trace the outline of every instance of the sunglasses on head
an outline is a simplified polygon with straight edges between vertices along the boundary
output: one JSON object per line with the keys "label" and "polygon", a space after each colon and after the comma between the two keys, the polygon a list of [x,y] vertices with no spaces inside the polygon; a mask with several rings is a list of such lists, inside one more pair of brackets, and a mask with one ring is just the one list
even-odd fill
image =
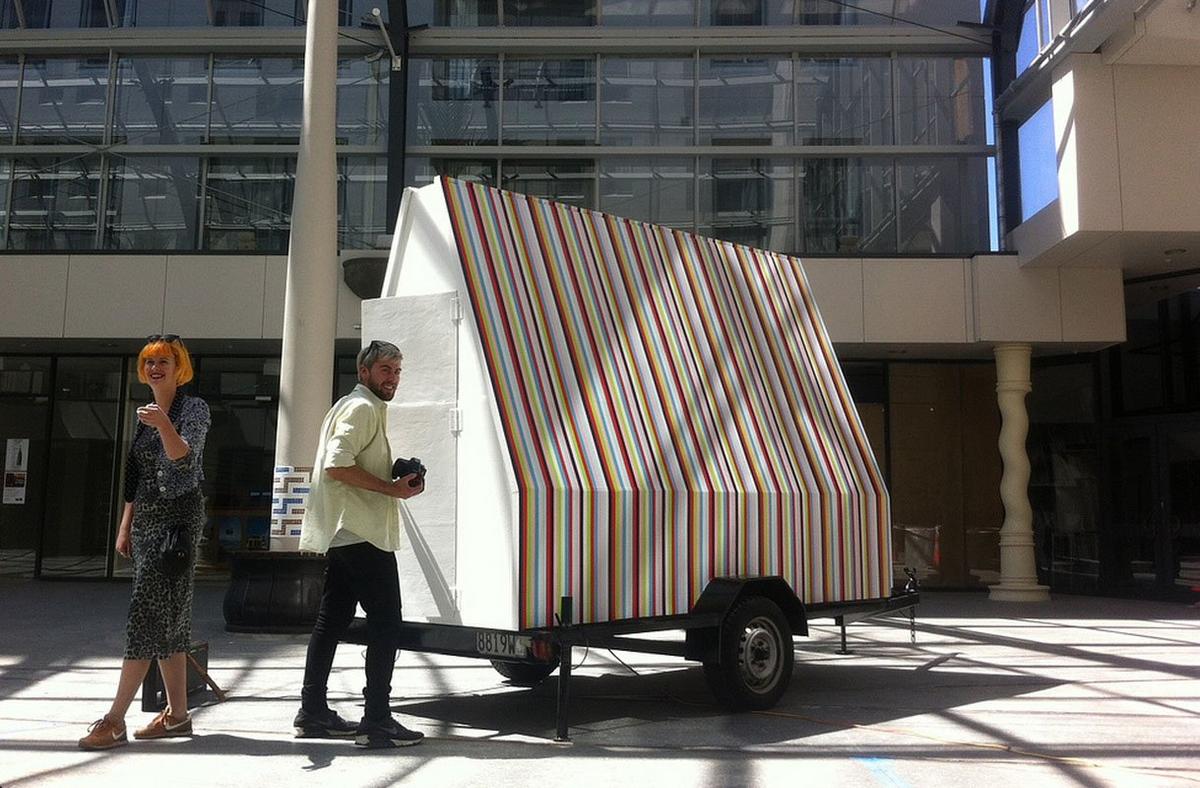
{"label": "sunglasses on head", "polygon": [[154,342],[161,341],[169,343],[178,341],[182,338],[177,334],[170,333],[168,334],[151,334],[146,337],[146,342]]}

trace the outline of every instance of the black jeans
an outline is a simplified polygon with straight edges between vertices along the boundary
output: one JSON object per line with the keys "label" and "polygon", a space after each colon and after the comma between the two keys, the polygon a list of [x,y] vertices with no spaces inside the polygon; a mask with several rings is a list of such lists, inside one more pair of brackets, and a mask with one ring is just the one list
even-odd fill
{"label": "black jeans", "polygon": [[390,717],[390,683],[397,652],[396,645],[401,623],[401,600],[395,556],[366,542],[329,549],[321,605],[308,646],[302,694],[302,708],[311,713],[319,713],[327,709],[327,684],[337,646],[354,617],[357,605],[361,604],[366,614],[368,641],[366,656],[365,721],[372,722]]}

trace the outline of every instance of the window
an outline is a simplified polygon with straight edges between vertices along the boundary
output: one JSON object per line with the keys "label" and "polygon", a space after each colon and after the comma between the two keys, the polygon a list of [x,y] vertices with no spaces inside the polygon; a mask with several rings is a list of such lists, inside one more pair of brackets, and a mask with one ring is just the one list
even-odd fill
{"label": "window", "polygon": [[14,58],[0,58],[0,144],[12,144],[17,125],[17,108],[18,92],[20,81],[20,67],[18,59]]}
{"label": "window", "polygon": [[207,26],[210,22],[206,3],[201,3],[194,0],[116,0],[117,17],[120,25],[134,27]]}
{"label": "window", "polygon": [[420,186],[430,184],[437,175],[483,183],[495,187],[498,183],[496,161],[490,160],[439,158],[432,159],[414,156],[405,156],[405,186]]}
{"label": "window", "polygon": [[985,115],[983,60],[978,58],[927,57],[901,57],[896,60],[898,91],[896,99],[900,144],[950,145],[955,144],[984,145],[987,140],[987,119]]}
{"label": "window", "polygon": [[897,170],[901,243],[898,251],[924,254],[961,254],[989,249],[986,159],[982,157],[936,157],[897,161]]}
{"label": "window", "polygon": [[204,249],[234,251],[282,252],[287,251],[295,172],[295,160],[290,158],[264,157],[220,157],[209,160],[205,197]]}
{"label": "window", "polygon": [[691,145],[694,137],[694,108],[695,84],[693,59],[659,59],[605,58],[603,62],[600,83],[601,143],[608,145],[634,146],[645,145]]}
{"label": "window", "polygon": [[1050,0],[1029,0],[1023,13],[1016,57],[1016,68],[1018,76],[1030,67],[1040,54],[1044,50],[1053,42],[1054,30],[1050,8]]}
{"label": "window", "polygon": [[846,158],[815,158],[803,160],[800,173],[802,195],[801,220],[804,251],[811,254],[852,255],[863,253],[892,253],[896,251],[893,165],[890,159]]}
{"label": "window", "polygon": [[595,0],[503,0],[504,25],[515,26],[578,26],[595,24]]}
{"label": "window", "polygon": [[637,158],[615,158],[601,160],[599,176],[601,211],[632,219],[670,226],[687,231],[694,230],[695,180],[693,158]]}
{"label": "window", "polygon": [[118,62],[113,141],[136,144],[186,144],[203,142],[207,131],[208,117],[208,57],[128,57],[122,56]]}
{"label": "window", "polygon": [[661,26],[666,27],[692,27],[695,22],[695,0],[601,0],[601,21],[603,25],[617,27]]}
{"label": "window", "polygon": [[338,61],[337,84],[337,144],[386,144],[386,135],[389,84],[387,75],[388,63],[387,58],[378,58],[372,61],[364,58],[342,58]]}
{"label": "window", "polygon": [[18,142],[34,144],[74,144],[103,142],[106,117],[107,86],[109,65],[107,55],[95,57],[27,59],[25,65]]}
{"label": "window", "polygon": [[104,247],[109,249],[192,250],[196,248],[199,205],[199,159],[195,157],[130,156],[113,158],[109,167],[109,192],[105,220]]}
{"label": "window", "polygon": [[698,232],[724,240],[789,253],[797,253],[795,240],[793,167],[790,161],[782,159],[752,158],[701,158],[700,165]]}
{"label": "window", "polygon": [[[372,9],[378,9],[385,24],[389,22],[389,3],[384,0],[338,0],[338,25],[342,27],[359,27],[364,23],[370,26],[375,26]],[[301,19],[305,18],[307,5],[305,0],[297,0],[297,14]]]}
{"label": "window", "polygon": [[410,60],[409,82],[408,145],[457,145],[495,144],[498,140],[500,108],[498,98],[499,62],[491,58],[437,58]]}
{"label": "window", "polygon": [[250,27],[288,27],[303,23],[302,13],[306,4],[302,2],[298,4],[295,0],[210,0],[213,16],[213,24],[217,26]]}
{"label": "window", "polygon": [[8,209],[11,186],[12,160],[0,160],[0,248],[5,248],[4,240],[8,229],[9,219],[9,213]]}
{"label": "window", "polygon": [[432,26],[468,27],[473,26],[494,26],[498,24],[497,0],[409,0],[408,7],[409,21],[410,25],[428,24]]}
{"label": "window", "polygon": [[1021,221],[1026,220],[1058,198],[1058,164],[1052,103],[1048,101],[1024,123],[1018,128],[1019,179],[1021,202]]}
{"label": "window", "polygon": [[725,26],[752,26],[793,24],[795,9],[795,0],[701,0],[701,9],[700,16],[702,25]]}
{"label": "window", "polygon": [[16,7],[17,0],[0,0],[0,29],[18,29],[21,27],[19,18]]}
{"label": "window", "polygon": [[591,159],[569,159],[565,160],[508,160],[502,163],[502,188],[535,196],[554,200],[583,208],[594,208],[595,167]]}
{"label": "window", "polygon": [[836,25],[907,26],[909,22],[938,27],[954,27],[958,21],[981,22],[981,4],[973,0],[903,0],[899,3],[892,0],[856,0],[852,2],[842,2],[838,0],[796,0],[799,6],[798,23],[805,25]]}
{"label": "window", "polygon": [[303,94],[303,58],[235,58],[219,57],[214,59],[212,112],[210,140],[217,143],[298,143],[302,116]]}
{"label": "window", "polygon": [[105,0],[23,0],[27,28],[77,28],[108,27],[109,22],[105,8]]}
{"label": "window", "polygon": [[376,239],[386,232],[387,160],[381,156],[347,156],[339,161],[339,188],[338,192],[339,220],[339,240],[338,245],[340,249],[371,249],[377,246]]}
{"label": "window", "polygon": [[69,250],[94,248],[95,240],[100,173],[100,157],[74,158],[62,160],[47,157],[16,159],[11,189],[12,193],[7,241],[9,249],[32,250]]}
{"label": "window", "polygon": [[700,95],[699,142],[703,145],[728,143],[770,145],[787,145],[792,143],[793,119],[792,111],[793,95],[792,61],[785,56],[755,57],[702,57],[700,63]]}
{"label": "window", "polygon": [[893,143],[891,87],[891,62],[885,58],[837,58],[833,59],[800,59],[796,66],[798,129],[801,144],[826,145],[884,145]]}
{"label": "window", "polygon": [[595,62],[590,59],[570,59],[566,60],[506,60],[502,140],[507,144],[564,145],[588,144],[594,142],[596,131],[595,89],[596,85]]}

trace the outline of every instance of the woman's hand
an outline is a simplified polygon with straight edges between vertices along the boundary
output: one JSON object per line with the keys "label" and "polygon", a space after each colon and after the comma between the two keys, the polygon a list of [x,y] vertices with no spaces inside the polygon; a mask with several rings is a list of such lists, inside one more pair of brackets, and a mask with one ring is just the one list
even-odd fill
{"label": "woman's hand", "polygon": [[151,403],[137,408],[137,416],[140,422],[161,431],[172,426],[168,414],[164,411],[155,403]]}
{"label": "woman's hand", "polygon": [[118,554],[125,558],[130,558],[131,550],[131,536],[128,529],[121,527],[117,536],[115,549]]}

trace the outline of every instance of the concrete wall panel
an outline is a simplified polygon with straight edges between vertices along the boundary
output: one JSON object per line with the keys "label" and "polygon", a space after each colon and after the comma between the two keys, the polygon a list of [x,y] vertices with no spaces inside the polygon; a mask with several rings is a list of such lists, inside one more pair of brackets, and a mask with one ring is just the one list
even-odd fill
{"label": "concrete wall panel", "polygon": [[67,297],[68,271],[69,258],[64,255],[35,255],[26,257],[13,256],[0,258],[0,293],[4,294],[3,305],[0,309],[0,337],[59,337],[63,336]]}
{"label": "concrete wall panel", "polygon": [[1052,97],[1058,162],[1059,208],[1064,235],[1069,236],[1080,231],[1112,231],[1121,229],[1121,183],[1114,163],[1118,160],[1116,112],[1113,88],[1113,70],[1103,62],[1102,56],[1079,54],[1071,57],[1063,67],[1056,71]]}
{"label": "concrete wall panel", "polygon": [[167,267],[165,324],[168,330],[192,338],[256,339],[262,337],[262,320],[265,285],[265,259],[260,256],[181,256],[168,257]]}
{"label": "concrete wall panel", "polygon": [[1006,341],[1034,342],[1057,341],[1061,338],[1061,315],[1058,270],[1051,268],[1022,269],[1016,257],[982,256],[973,262],[975,282],[974,292],[978,340],[991,342]]}
{"label": "concrete wall panel", "polygon": [[167,265],[166,255],[74,255],[69,258],[65,336],[100,338],[137,338],[164,330],[164,299]]}
{"label": "concrete wall panel", "polygon": [[282,339],[286,280],[287,260],[286,256],[268,256],[265,261],[265,288],[262,318],[262,336],[265,338]]}
{"label": "concrete wall panel", "polygon": [[967,267],[963,259],[896,259],[863,261],[864,311],[865,315],[864,340],[868,342],[903,342],[960,343],[968,341]]}
{"label": "concrete wall panel", "polygon": [[1123,342],[1126,337],[1124,287],[1122,271],[1111,268],[1061,268],[1059,272],[1062,297],[1062,340],[1069,342]]}
{"label": "concrete wall panel", "polygon": [[[1200,68],[1179,66],[1116,66],[1114,70],[1117,116],[1116,134],[1120,147],[1120,178],[1125,230],[1187,231],[1200,227],[1200,145],[1197,141],[1197,130],[1200,126]],[[1107,161],[1100,166],[1112,167]]]}
{"label": "concrete wall panel", "polygon": [[863,281],[863,262],[860,258],[849,259],[807,259],[803,261],[803,267],[823,320],[833,342],[864,342]]}

